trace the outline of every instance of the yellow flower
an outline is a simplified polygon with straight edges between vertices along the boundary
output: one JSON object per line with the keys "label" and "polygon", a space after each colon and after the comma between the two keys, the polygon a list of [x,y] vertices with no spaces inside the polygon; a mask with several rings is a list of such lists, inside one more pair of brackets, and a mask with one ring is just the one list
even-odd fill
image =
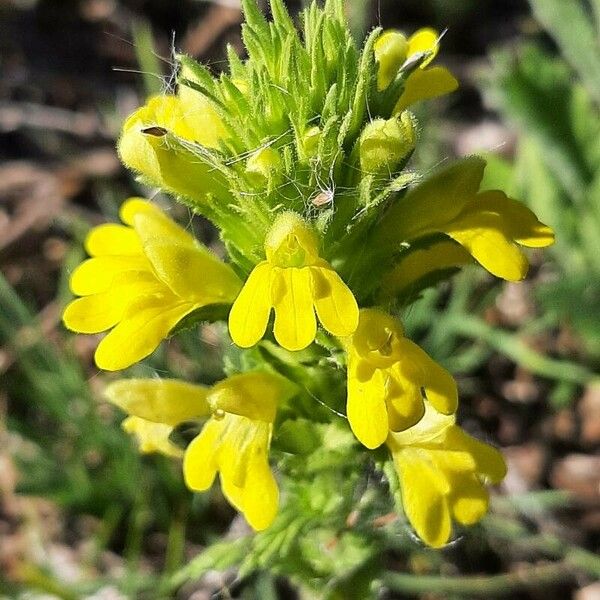
{"label": "yellow flower", "polygon": [[252,372],[230,377],[209,388],[188,384],[174,380],[122,380],[110,384],[106,391],[107,398],[131,415],[123,425],[138,436],[142,451],[157,451],[172,455],[174,446],[167,440],[173,427],[183,422],[211,415],[198,436],[192,441],[184,452],[183,469],[186,485],[195,492],[210,489],[219,471],[223,493],[232,505],[242,512],[252,527],[259,531],[269,526],[276,515],[279,499],[278,487],[268,462],[268,454],[277,407],[294,393],[290,383],[282,377],[263,372]]}
{"label": "yellow flower", "polygon": [[211,410],[207,400],[207,389],[200,386],[189,384],[182,381],[165,379],[129,379],[115,381],[107,386],[104,393],[107,399],[130,415],[122,424],[123,429],[134,436],[137,440],[140,451],[144,453],[161,453],[168,456],[181,457],[184,452],[169,440],[174,427],[185,421],[197,419],[209,415]]}
{"label": "yellow flower", "polygon": [[199,93],[186,88],[181,98],[173,95],[161,95],[150,98],[147,104],[137,110],[125,121],[118,147],[120,157],[124,164],[138,173],[150,185],[160,187],[179,195],[198,200],[212,194],[226,193],[226,187],[211,163],[201,160],[202,145],[208,148],[217,148],[224,130],[222,122]]}
{"label": "yellow flower", "polygon": [[403,256],[390,272],[385,275],[381,285],[380,298],[383,301],[391,299],[399,295],[406,295],[410,296],[420,291],[423,282],[437,274],[446,273],[471,262],[471,255],[460,245],[452,240],[442,240],[424,248],[419,248],[413,251],[409,251]]}
{"label": "yellow flower", "polygon": [[498,191],[477,192],[483,173],[485,162],[475,156],[458,162],[434,176],[410,192],[387,213],[380,230],[381,243],[391,243],[398,246],[402,242],[409,242],[435,234],[445,234],[460,244],[485,268],[495,276],[512,281],[522,280],[527,275],[528,261],[519,246],[535,248],[546,247],[554,242],[554,234],[552,229],[540,222],[526,206]]}
{"label": "yellow flower", "polygon": [[361,309],[358,328],[346,345],[348,360],[348,385],[347,414],[352,430],[360,442],[368,448],[373,449],[384,443],[390,430],[400,431],[412,426],[422,418],[425,410],[423,394],[436,409],[445,414],[452,414],[457,408],[457,391],[455,382],[449,373],[435,362],[416,344],[404,337],[401,326],[389,315],[376,309]]}
{"label": "yellow flower", "polygon": [[241,282],[230,267],[221,261],[163,213],[160,209],[145,200],[133,198],[125,202],[121,209],[121,218],[126,225],[106,224],[94,228],[87,237],[86,248],[92,258],[85,261],[73,272],[70,282],[73,293],[83,297],[73,301],[66,308],[62,319],[69,329],[82,333],[97,333],[112,329],[96,349],[95,360],[100,368],[108,370],[122,369],[151,354],[179,321],[198,308],[212,304],[231,304],[241,287]]}
{"label": "yellow flower", "polygon": [[233,305],[229,317],[229,330],[234,343],[243,348],[249,347],[257,343],[265,333],[272,307],[275,311],[274,334],[279,345],[289,350],[300,350],[308,346],[315,338],[317,327],[315,311],[321,324],[330,333],[339,337],[351,335],[356,328],[358,321],[358,306],[352,293],[328,263],[319,257],[316,235],[296,213],[286,212],[278,216],[265,241],[266,260],[258,264],[253,270]]}
{"label": "yellow flower", "polygon": [[170,441],[170,437],[173,431],[173,427],[160,423],[155,423],[135,416],[131,416],[123,421],[122,428],[128,433],[135,437],[140,451],[145,454],[158,453],[168,456],[180,458],[183,456],[183,452],[180,448]]}
{"label": "yellow flower", "polygon": [[458,83],[454,76],[444,67],[427,67],[437,55],[439,48],[439,33],[432,29],[427,28],[416,31],[408,40],[400,33],[392,30],[384,32],[375,43],[375,58],[379,66],[378,73],[378,90],[382,91],[386,89],[396,76],[397,72],[407,61],[416,60],[424,53],[426,57],[419,66],[407,77],[402,95],[399,99],[394,110],[394,114],[401,113],[409,106],[419,101],[444,95],[455,91],[458,87]]}
{"label": "yellow flower", "polygon": [[498,484],[506,475],[506,466],[501,454],[494,448],[471,437],[455,424],[455,417],[440,415],[428,405],[424,418],[414,427],[400,433],[390,433],[387,443],[392,453],[395,468],[398,474],[404,509],[409,520],[418,535],[427,545],[438,548],[447,543],[450,538],[452,529],[452,518],[462,525],[472,525],[481,519],[488,510],[489,496],[484,483]]}

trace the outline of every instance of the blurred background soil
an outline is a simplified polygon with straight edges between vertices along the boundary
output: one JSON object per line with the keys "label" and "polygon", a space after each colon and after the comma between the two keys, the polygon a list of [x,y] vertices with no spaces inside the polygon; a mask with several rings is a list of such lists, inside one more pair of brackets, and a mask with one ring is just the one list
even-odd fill
{"label": "blurred background soil", "polygon": [[[152,598],[152,579],[196,555],[212,536],[232,535],[230,510],[221,503],[194,499],[182,489],[177,472],[165,459],[139,459],[119,430],[113,411],[91,399],[99,377],[92,360],[95,339],[65,335],[60,319],[69,271],[83,256],[81,242],[88,227],[114,217],[122,199],[143,192],[119,162],[114,146],[123,120],[151,93],[166,89],[173,83],[172,48],[190,53],[219,71],[227,42],[243,52],[240,37],[240,11],[235,1],[218,3],[183,0],[0,0],[0,269],[3,275],[0,311],[0,591],[8,598]],[[492,540],[482,553],[449,549],[438,559],[425,552],[397,560],[397,569],[426,574],[443,562],[445,574],[512,574],[516,579],[526,563],[543,567],[573,551],[598,552],[600,541],[600,386],[571,384],[561,388],[495,348],[481,366],[459,378],[465,401],[463,420],[467,429],[490,437],[503,446],[510,472],[495,500],[497,520],[488,525]],[[385,0],[349,3],[349,17],[358,36],[375,24],[412,31],[426,24],[445,31],[440,60],[457,73],[462,88],[425,119],[434,132],[424,137],[434,159],[491,150],[510,160],[520,131],[508,125],[488,103],[481,74],[488,71],[491,48],[512,46],[527,35],[537,35],[551,52],[556,46],[540,30],[525,0]],[[547,268],[536,255],[530,281],[500,286],[482,316],[485,324],[513,332],[522,330],[540,310],[532,289],[544,278]],[[563,562],[539,588],[523,586],[511,595],[516,598],[599,600],[600,583]],[[560,325],[525,335],[526,344],[540,353],[590,365],[584,346],[566,319]],[[226,585],[230,575],[216,573],[179,591],[177,597],[203,600]],[[185,341],[169,345],[158,364],[177,364],[179,374],[201,367],[187,364],[181,350]],[[208,225],[198,221],[197,230],[207,241],[215,238]],[[285,582],[277,583],[279,598],[295,598]],[[203,328],[200,342],[211,348],[211,329]],[[160,489],[150,502],[138,496],[140,485],[147,494]],[[215,365],[206,364],[206,380],[217,378]],[[518,529],[513,537],[504,535],[508,521]],[[451,597],[434,591],[422,597]],[[288,2],[293,12],[301,8],[299,2]],[[515,506],[513,495],[525,504]]]}

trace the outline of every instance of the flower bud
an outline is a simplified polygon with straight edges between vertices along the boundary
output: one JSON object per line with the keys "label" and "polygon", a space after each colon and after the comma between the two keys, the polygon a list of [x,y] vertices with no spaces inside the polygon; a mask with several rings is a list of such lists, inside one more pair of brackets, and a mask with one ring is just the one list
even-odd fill
{"label": "flower bud", "polygon": [[302,144],[304,151],[305,155],[310,158],[317,154],[319,142],[321,138],[321,130],[318,126],[314,126],[307,130],[302,138]]}
{"label": "flower bud", "polygon": [[282,161],[278,151],[269,147],[259,149],[248,158],[246,166],[246,172],[254,184],[261,185],[268,181],[273,181],[276,183],[281,179]]}
{"label": "flower bud", "polygon": [[409,112],[405,111],[400,115],[387,120],[377,119],[368,124],[363,130],[359,144],[360,167],[366,173],[378,174],[384,172],[393,173],[404,159],[413,151],[416,141],[416,122],[414,116]]}

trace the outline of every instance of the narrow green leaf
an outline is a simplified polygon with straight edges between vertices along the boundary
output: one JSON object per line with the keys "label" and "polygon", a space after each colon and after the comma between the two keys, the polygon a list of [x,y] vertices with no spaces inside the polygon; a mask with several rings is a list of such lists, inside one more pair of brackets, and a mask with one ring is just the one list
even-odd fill
{"label": "narrow green leaf", "polygon": [[209,547],[173,575],[170,584],[175,588],[191,580],[198,580],[210,570],[224,570],[238,564],[243,559],[247,552],[250,542],[247,538],[240,538],[232,541],[216,543]]}
{"label": "narrow green leaf", "polygon": [[600,35],[600,0],[589,0],[591,1],[592,9],[594,13],[596,24],[596,32],[599,37]]}
{"label": "narrow green leaf", "polygon": [[245,75],[245,67],[236,50],[232,45],[228,44],[227,47],[227,54],[229,65],[229,72],[233,80],[234,79],[244,79]]}
{"label": "narrow green leaf", "polygon": [[578,198],[582,195],[591,177],[590,169],[575,133],[571,118],[571,108],[573,89],[569,71],[563,63],[546,55],[536,47],[530,46],[523,50],[518,61],[506,53],[499,53],[493,58],[496,72],[492,98],[508,116],[544,147],[544,158],[567,192]]}
{"label": "narrow green leaf", "polygon": [[282,0],[270,0],[270,4],[274,22],[282,35],[286,36],[291,35],[295,36],[297,35],[295,26],[286,7]]}
{"label": "narrow green leaf", "polygon": [[161,93],[163,86],[162,70],[160,62],[155,52],[155,48],[152,29],[148,21],[144,19],[135,19],[132,23],[132,35],[136,57],[143,77],[145,92],[147,96],[151,96]]}
{"label": "narrow green leaf", "polygon": [[264,36],[265,40],[268,39],[269,33],[268,24],[263,14],[259,8],[256,0],[242,0],[242,6],[245,22],[248,26],[256,31],[259,36]]}
{"label": "narrow green leaf", "polygon": [[353,121],[349,130],[348,139],[353,139],[357,136],[364,121],[367,110],[368,101],[370,90],[372,89],[376,71],[374,63],[374,56],[373,47],[382,30],[376,27],[370,34],[365,42],[359,63],[359,69],[355,95],[352,104]]}
{"label": "narrow green leaf", "polygon": [[565,58],[578,73],[590,93],[600,102],[600,39],[587,13],[581,0],[530,0],[535,15],[554,38],[560,47]]}

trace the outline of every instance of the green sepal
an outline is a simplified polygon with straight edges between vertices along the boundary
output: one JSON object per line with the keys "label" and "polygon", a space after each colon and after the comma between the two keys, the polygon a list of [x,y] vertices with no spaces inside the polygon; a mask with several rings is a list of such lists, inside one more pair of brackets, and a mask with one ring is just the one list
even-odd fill
{"label": "green sepal", "polygon": [[184,331],[194,328],[201,323],[213,323],[219,321],[223,321],[227,320],[231,305],[229,304],[211,304],[197,309],[183,318],[169,333],[170,338]]}
{"label": "green sepal", "polygon": [[298,455],[308,455],[318,448],[322,443],[322,428],[309,419],[287,419],[277,428],[277,432],[273,440],[273,447],[283,452]]}

